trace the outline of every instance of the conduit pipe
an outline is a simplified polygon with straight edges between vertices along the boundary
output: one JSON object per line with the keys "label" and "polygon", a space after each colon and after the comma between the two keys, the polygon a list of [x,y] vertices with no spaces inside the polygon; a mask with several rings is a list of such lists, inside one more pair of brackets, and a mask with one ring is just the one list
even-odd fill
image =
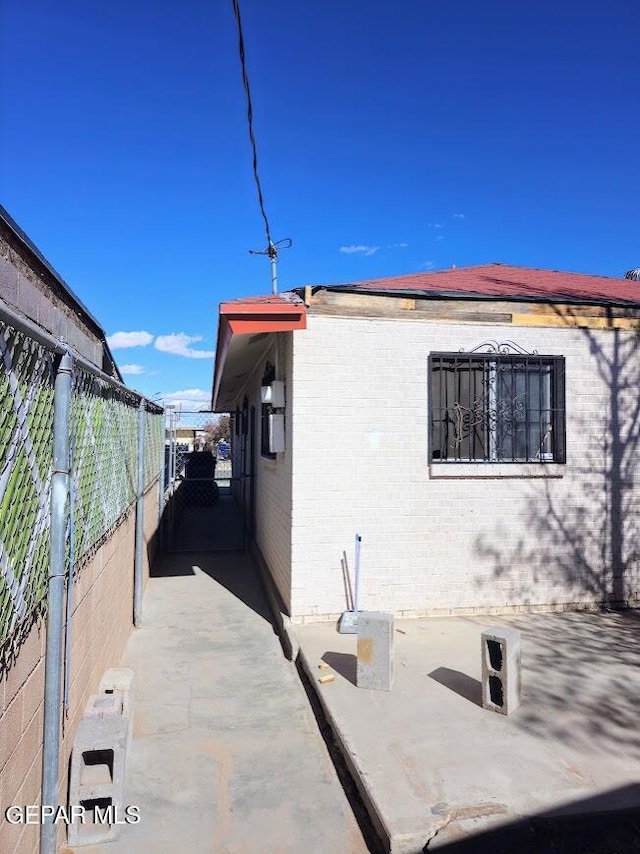
{"label": "conduit pipe", "polygon": [[135,532],[134,590],[134,627],[140,627],[142,620],[142,587],[144,532],[144,467],[145,441],[145,400],[143,397],[139,402],[138,417],[137,468],[137,494]]}
{"label": "conduit pipe", "polygon": [[[70,457],[69,452],[69,423],[73,358],[67,351],[61,358],[55,380],[54,399],[53,465],[51,490],[50,561],[47,589],[46,645],[45,668],[43,747],[41,801],[43,806],[57,807],[59,798],[58,790],[61,718],[62,648],[63,643],[66,529],[66,513],[69,488]],[[53,814],[43,818],[40,837],[40,854],[55,854],[57,847],[57,826],[53,822]]]}

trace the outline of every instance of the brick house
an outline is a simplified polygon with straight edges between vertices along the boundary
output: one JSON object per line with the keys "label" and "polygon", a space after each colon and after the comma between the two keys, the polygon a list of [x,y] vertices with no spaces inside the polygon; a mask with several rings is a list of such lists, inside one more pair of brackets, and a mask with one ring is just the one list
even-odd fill
{"label": "brick house", "polygon": [[354,534],[362,535],[362,607],[411,614],[486,613],[638,604],[640,597],[640,548],[638,544],[638,438],[640,431],[640,286],[634,281],[492,264],[340,285],[305,287],[280,295],[231,301],[221,304],[212,402],[216,411],[234,412],[234,459],[237,497],[247,511],[248,525],[288,613],[295,623],[336,617],[347,607],[341,562],[345,552],[352,572]]}
{"label": "brick house", "polygon": [[[3,806],[0,818],[0,851],[31,854],[40,850],[41,825],[13,823],[5,813],[6,806],[41,804],[44,734],[59,731],[51,714],[60,711],[64,719],[55,765],[50,755],[46,764],[57,772],[59,804],[67,805],[70,751],[87,703],[107,669],[119,663],[132,628],[136,545],[140,543],[142,586],[146,581],[158,545],[159,495],[163,422],[160,408],[147,401],[144,428],[145,473],[142,512],[138,518],[136,480],[140,395],[125,387],[101,326],[12,217],[0,206],[0,524],[0,772]],[[65,616],[64,658],[53,655],[53,663],[61,665],[65,679],[49,680],[64,686],[64,701],[45,703],[45,658],[47,653],[48,591],[53,566],[50,545],[55,381],[61,354],[67,351],[74,357],[67,428],[75,452],[66,456],[71,469],[66,488],[67,555],[65,573],[73,560],[73,583],[66,586],[71,618],[67,626]],[[60,821],[54,826],[62,844],[65,825]],[[69,535],[73,493],[74,544]]]}

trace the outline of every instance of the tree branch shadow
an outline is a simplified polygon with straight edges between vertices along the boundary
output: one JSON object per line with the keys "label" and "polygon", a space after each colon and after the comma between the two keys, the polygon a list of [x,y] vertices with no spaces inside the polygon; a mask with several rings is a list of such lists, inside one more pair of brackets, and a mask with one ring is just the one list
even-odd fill
{"label": "tree branch shadow", "polygon": [[[640,740],[634,721],[640,698],[632,672],[640,666],[638,616],[632,612],[612,614],[607,611],[640,605],[640,458],[640,337],[638,330],[618,328],[621,310],[608,309],[605,329],[580,328],[578,314],[570,308],[553,308],[574,329],[567,332],[567,348],[574,354],[567,368],[567,463],[563,478],[528,480],[524,498],[505,509],[504,519],[493,529],[476,536],[475,554],[492,568],[492,579],[477,576],[478,587],[497,582],[506,602],[534,606],[600,607],[601,615],[549,615],[540,622],[522,621],[522,630],[534,640],[540,654],[530,663],[530,680],[542,694],[551,714],[542,722],[522,713],[517,722],[544,735],[545,726],[574,745],[588,737],[611,749],[624,744],[640,759]],[[573,705],[580,703],[589,723],[586,728],[571,727]],[[550,667],[558,678],[544,682]],[[509,530],[526,531],[514,539]],[[554,710],[563,710],[563,717],[553,715]],[[578,359],[583,352],[589,361]]]}

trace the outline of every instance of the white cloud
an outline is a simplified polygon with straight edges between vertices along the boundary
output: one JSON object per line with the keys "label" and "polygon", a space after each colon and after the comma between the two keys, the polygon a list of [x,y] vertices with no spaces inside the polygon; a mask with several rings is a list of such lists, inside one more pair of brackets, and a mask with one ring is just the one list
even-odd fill
{"label": "white cloud", "polygon": [[155,337],[146,331],[135,331],[129,332],[119,331],[107,337],[107,343],[111,349],[121,349],[135,347],[143,347],[149,345]]}
{"label": "white cloud", "polygon": [[159,351],[180,356],[197,359],[209,359],[215,357],[215,351],[201,350],[195,349],[189,345],[202,341],[202,336],[189,336],[183,333],[173,333],[168,335],[161,335],[156,337],[155,344],[155,348]]}
{"label": "white cloud", "polygon": [[374,254],[379,250],[380,246],[352,245],[347,246],[340,246],[339,251],[346,254],[350,254],[361,253],[366,256],[370,256]]}
{"label": "white cloud", "polygon": [[427,261],[422,265],[424,269],[429,270],[431,270],[435,268],[435,263],[432,261]]}
{"label": "white cloud", "polygon": [[444,227],[444,223],[429,223],[427,227],[432,228],[440,229]]}
{"label": "white cloud", "polygon": [[125,364],[120,367],[121,374],[126,375],[140,375],[146,373],[145,367],[137,364]]}
{"label": "white cloud", "polygon": [[437,235],[435,238],[436,241],[442,241],[445,239],[443,235]]}
{"label": "white cloud", "polygon": [[410,245],[409,244],[405,242],[399,242],[401,243],[396,243],[388,245],[386,248],[390,249],[399,248],[406,248]]}
{"label": "white cloud", "polygon": [[202,389],[194,388],[163,393],[155,397],[156,401],[163,406],[169,405],[174,406],[184,411],[199,411],[203,409],[209,409],[211,401],[211,393]]}
{"label": "white cloud", "polygon": [[461,213],[454,213],[453,215],[453,219],[464,219],[465,217],[465,215]]}

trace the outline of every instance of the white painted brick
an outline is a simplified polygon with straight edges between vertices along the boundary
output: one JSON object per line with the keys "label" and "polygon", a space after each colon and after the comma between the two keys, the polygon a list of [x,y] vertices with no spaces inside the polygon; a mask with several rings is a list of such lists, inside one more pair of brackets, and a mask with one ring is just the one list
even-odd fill
{"label": "white painted brick", "polygon": [[[558,534],[560,523],[569,525],[589,566],[597,570],[599,540],[593,533],[601,522],[600,499],[603,485],[601,439],[607,406],[607,389],[581,330],[535,329],[318,317],[311,315],[306,330],[294,333],[293,355],[295,442],[293,446],[290,535],[286,532],[291,557],[294,619],[341,612],[345,606],[339,559],[346,548],[352,567],[354,533],[362,534],[363,607],[373,610],[436,612],[478,608],[516,608],[526,602],[559,605],[597,598],[576,566],[573,580],[563,569],[576,563],[568,537]],[[567,375],[567,462],[561,479],[432,480],[427,456],[429,352],[467,350],[488,339],[515,339],[524,349],[565,356]],[[611,333],[596,331],[594,339],[610,353]],[[630,590],[640,587],[640,569],[628,577]],[[546,520],[557,507],[562,518]]]}

